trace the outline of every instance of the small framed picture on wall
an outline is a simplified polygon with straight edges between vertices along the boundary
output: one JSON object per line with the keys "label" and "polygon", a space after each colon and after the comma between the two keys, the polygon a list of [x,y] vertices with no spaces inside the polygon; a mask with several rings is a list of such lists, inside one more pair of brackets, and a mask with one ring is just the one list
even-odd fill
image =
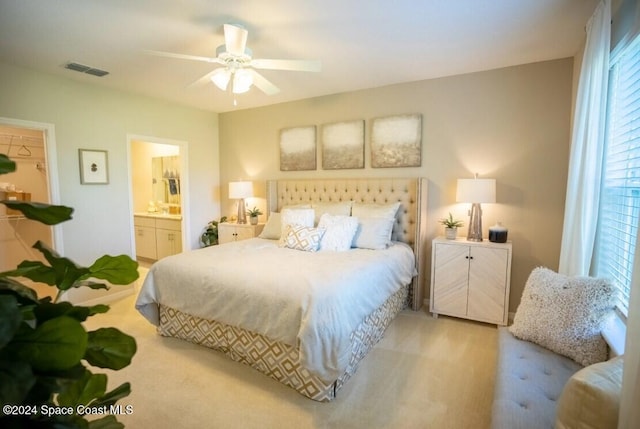
{"label": "small framed picture on wall", "polygon": [[108,171],[108,154],[106,150],[97,150],[79,149],[80,184],[109,184]]}

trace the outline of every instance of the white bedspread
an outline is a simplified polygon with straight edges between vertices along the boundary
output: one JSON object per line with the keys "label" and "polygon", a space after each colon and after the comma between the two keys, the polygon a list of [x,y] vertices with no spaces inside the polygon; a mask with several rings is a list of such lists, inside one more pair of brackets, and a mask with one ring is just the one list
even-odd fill
{"label": "white bedspread", "polygon": [[349,335],[362,321],[364,317],[381,305],[404,285],[409,284],[416,273],[414,256],[410,247],[402,243],[396,243],[385,250],[352,249],[345,252],[321,252],[313,253],[277,247],[277,241],[255,238],[192,251],[164,258],[152,266],[137,299],[136,307],[151,323],[159,325],[158,304],[162,304],[191,315],[240,327],[300,348],[300,363],[315,375],[326,381],[333,381],[346,370],[351,351]]}

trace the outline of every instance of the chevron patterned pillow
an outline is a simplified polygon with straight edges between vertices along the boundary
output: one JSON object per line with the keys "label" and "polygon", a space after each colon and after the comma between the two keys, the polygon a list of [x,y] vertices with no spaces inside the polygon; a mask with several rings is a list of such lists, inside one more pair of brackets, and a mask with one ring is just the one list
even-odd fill
{"label": "chevron patterned pillow", "polygon": [[320,242],[325,231],[325,229],[309,227],[297,224],[291,224],[286,227],[281,246],[292,249],[315,252],[319,249]]}

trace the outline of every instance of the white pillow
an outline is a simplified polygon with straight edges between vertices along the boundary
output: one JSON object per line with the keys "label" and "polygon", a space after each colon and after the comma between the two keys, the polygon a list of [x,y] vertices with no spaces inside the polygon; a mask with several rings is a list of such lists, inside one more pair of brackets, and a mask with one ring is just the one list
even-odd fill
{"label": "white pillow", "polygon": [[574,374],[565,385],[558,401],[556,415],[555,429],[563,429],[579,428],[584,429],[616,429],[618,425],[618,417],[622,385],[623,371],[623,355],[605,362],[592,365],[582,369]]}
{"label": "white pillow", "polygon": [[349,250],[358,227],[358,219],[350,216],[342,215],[333,215],[326,213],[321,216],[318,226],[318,228],[325,229],[325,232],[320,243],[320,251],[344,251]]}
{"label": "white pillow", "polygon": [[517,309],[513,325],[509,328],[512,334],[518,338],[532,342],[572,359],[584,366],[607,360],[607,345],[601,334],[602,326],[614,308],[614,287],[604,279],[588,277],[572,277],[559,274],[547,268],[538,267],[532,271],[525,285],[520,304]]}
{"label": "white pillow", "polygon": [[282,242],[280,246],[292,249],[312,252],[316,252],[319,248],[320,242],[324,234],[324,230],[320,228],[309,227],[295,224],[291,225],[287,225],[285,232],[283,235]]}
{"label": "white pillow", "polygon": [[276,212],[271,212],[264,227],[262,231],[259,235],[260,238],[269,239],[273,239],[275,240],[280,239],[282,233],[281,218],[281,214]]}
{"label": "white pillow", "polygon": [[400,201],[395,203],[383,204],[369,204],[353,203],[351,215],[359,218],[388,218],[395,219],[396,214],[400,206]]}
{"label": "white pillow", "polygon": [[352,243],[352,247],[376,250],[385,249],[391,245],[391,236],[395,218],[360,218],[358,221],[358,227]]}
{"label": "white pillow", "polygon": [[314,210],[310,208],[304,209],[291,209],[287,208],[282,210],[281,215],[281,240],[283,240],[287,226],[295,224],[307,227],[314,227]]}
{"label": "white pillow", "polygon": [[311,207],[315,210],[315,225],[319,224],[320,219],[323,214],[327,213],[332,215],[336,215],[351,216],[352,201],[343,201],[345,202],[340,202],[322,203],[324,202],[313,203]]}

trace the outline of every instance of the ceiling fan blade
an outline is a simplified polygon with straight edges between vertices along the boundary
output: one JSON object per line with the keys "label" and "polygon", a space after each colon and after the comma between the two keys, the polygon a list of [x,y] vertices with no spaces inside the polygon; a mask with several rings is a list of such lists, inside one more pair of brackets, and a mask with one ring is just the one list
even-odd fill
{"label": "ceiling fan blade", "polygon": [[248,35],[248,31],[241,27],[229,24],[224,24],[224,30],[226,50],[228,54],[240,56],[245,53],[246,44]]}
{"label": "ceiling fan blade", "polygon": [[186,88],[190,89],[192,88],[201,86],[212,83],[211,78],[215,71],[219,69],[220,68],[215,68],[217,69],[212,70],[193,82],[189,84]]}
{"label": "ceiling fan blade", "polygon": [[317,72],[321,71],[321,62],[316,60],[294,60],[272,59],[253,59],[251,62],[251,66],[260,69],[286,70],[295,71],[300,71]]}
{"label": "ceiling fan blade", "polygon": [[146,50],[145,52],[152,55],[171,58],[191,60],[207,62],[212,63],[221,63],[218,58],[198,56],[182,54],[173,53],[160,51]]}
{"label": "ceiling fan blade", "polygon": [[274,95],[280,92],[280,89],[255,70],[251,69],[244,69],[251,73],[253,78],[253,84],[259,89],[268,95]]}

